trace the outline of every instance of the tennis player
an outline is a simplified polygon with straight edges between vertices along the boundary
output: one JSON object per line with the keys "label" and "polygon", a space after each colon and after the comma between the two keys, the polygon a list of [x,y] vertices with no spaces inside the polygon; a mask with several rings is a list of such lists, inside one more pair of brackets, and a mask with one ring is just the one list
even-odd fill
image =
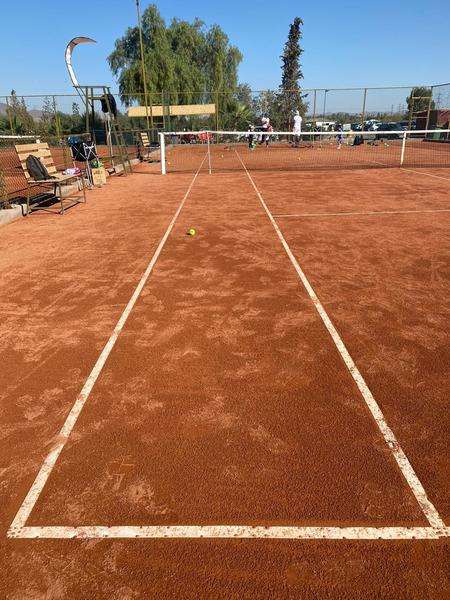
{"label": "tennis player", "polygon": [[300,142],[301,137],[302,125],[302,118],[299,112],[299,110],[296,110],[294,117],[294,125],[293,129],[294,139],[294,147],[298,147]]}
{"label": "tennis player", "polygon": [[269,143],[269,137],[267,134],[271,126],[270,125],[270,119],[267,117],[263,117],[261,118],[261,122],[262,124],[261,129],[263,133],[261,140],[261,144],[265,144],[267,147]]}
{"label": "tennis player", "polygon": [[254,150],[255,146],[255,136],[254,134],[255,128],[253,124],[252,123],[249,127],[248,140],[248,147],[250,150]]}

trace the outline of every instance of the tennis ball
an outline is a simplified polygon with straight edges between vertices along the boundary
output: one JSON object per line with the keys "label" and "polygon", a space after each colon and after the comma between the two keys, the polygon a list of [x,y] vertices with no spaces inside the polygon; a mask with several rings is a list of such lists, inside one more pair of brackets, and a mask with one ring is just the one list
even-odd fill
{"label": "tennis ball", "polygon": [[196,234],[196,230],[194,228],[190,228],[188,231],[188,235],[191,236],[197,235]]}

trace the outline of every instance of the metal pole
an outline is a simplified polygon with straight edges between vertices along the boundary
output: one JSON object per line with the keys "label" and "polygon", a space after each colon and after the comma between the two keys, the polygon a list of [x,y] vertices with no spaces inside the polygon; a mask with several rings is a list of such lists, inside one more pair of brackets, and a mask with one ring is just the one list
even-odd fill
{"label": "metal pole", "polygon": [[318,90],[314,89],[314,96],[313,109],[313,113],[312,122],[314,128],[314,124],[316,116],[316,105],[317,91]]}
{"label": "metal pole", "polygon": [[324,97],[323,112],[322,125],[321,129],[323,130],[323,122],[325,121],[326,103],[326,98],[327,92],[330,90],[326,89],[324,91]]}
{"label": "metal pole", "polygon": [[366,109],[367,89],[366,87],[364,90],[363,100],[363,104],[361,116],[361,131],[364,131],[364,125]]}
{"label": "metal pole", "polygon": [[5,97],[5,102],[7,106],[7,111],[9,122],[11,133],[13,135],[15,135],[15,133],[12,116],[12,109],[9,105],[8,97]]}
{"label": "metal pole", "polygon": [[[146,70],[144,60],[144,51],[142,29],[140,7],[140,0],[136,0],[136,6],[138,19],[138,23],[140,46],[141,66],[142,76],[144,91],[144,97],[146,117],[147,129],[150,129],[148,106],[147,86],[146,75]],[[153,116],[151,113],[151,125],[153,129]],[[152,114],[152,107],[151,112]]]}
{"label": "metal pole", "polygon": [[216,92],[216,129],[218,132],[219,128],[219,94],[220,93]]}
{"label": "metal pole", "polygon": [[431,109],[433,98],[433,90],[434,86],[431,86],[430,91],[430,96],[427,113],[426,124],[425,129],[428,130],[429,128],[429,124]]}
{"label": "metal pole", "polygon": [[86,133],[89,133],[89,113],[90,107],[89,100],[88,87],[86,87],[85,90],[85,103],[86,111],[85,115],[86,125]]}
{"label": "metal pole", "polygon": [[400,166],[402,166],[404,161],[405,148],[406,144],[406,136],[407,132],[405,130],[403,133],[402,140],[402,144],[400,162]]}
{"label": "metal pole", "polygon": [[208,131],[206,132],[207,138],[207,148],[208,158],[209,174],[211,175],[211,163],[210,144],[210,138],[209,140],[210,132]]}
{"label": "metal pole", "polygon": [[411,130],[412,122],[414,112],[414,108],[416,97],[412,94],[414,94],[414,87],[411,91],[410,96],[410,105],[409,109],[408,126],[408,130]]}
{"label": "metal pole", "polygon": [[53,98],[53,106],[55,118],[55,127],[56,135],[60,140],[62,133],[61,128],[61,124],[59,116],[57,109],[56,99],[54,95]]}
{"label": "metal pole", "polygon": [[161,173],[162,175],[166,175],[166,166],[165,145],[165,140],[164,133],[161,132],[157,135],[159,135],[160,143],[160,153],[161,169]]}

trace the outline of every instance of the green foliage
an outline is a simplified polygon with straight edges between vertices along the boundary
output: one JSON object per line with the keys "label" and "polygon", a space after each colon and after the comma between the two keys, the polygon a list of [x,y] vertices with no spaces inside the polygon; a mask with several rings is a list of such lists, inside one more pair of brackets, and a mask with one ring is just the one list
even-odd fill
{"label": "green foliage", "polygon": [[55,114],[54,107],[51,101],[49,95],[44,97],[43,105],[41,111],[41,115],[38,126],[39,132],[44,135],[47,134],[55,135]]}
{"label": "green foliage", "polygon": [[15,91],[13,89],[9,98],[9,102],[7,110],[8,122],[10,119],[15,134],[23,135],[24,134],[35,133],[36,127],[33,118],[29,113],[26,106],[24,98],[19,99]]}
{"label": "green foliage", "polygon": [[422,111],[427,111],[429,107],[433,110],[435,107],[435,103],[432,99],[430,105],[430,100],[432,96],[432,92],[431,88],[425,87],[414,87],[411,91],[410,95],[406,98],[408,113],[416,113]]}
{"label": "green foliage", "polygon": [[10,134],[11,130],[9,122],[7,116],[0,115],[0,132]]}
{"label": "green foliage", "polygon": [[284,115],[282,125],[290,129],[295,111],[299,110],[303,117],[306,113],[307,107],[300,89],[299,80],[303,78],[300,62],[300,58],[303,51],[299,44],[302,36],[301,29],[303,22],[299,17],[296,17],[290,26],[288,38],[281,57],[282,61],[282,78],[279,95],[279,103],[281,110]]}
{"label": "green foliage", "polygon": [[[144,50],[144,60],[147,77],[147,92],[151,94],[152,104],[161,100],[160,92],[164,93],[165,103],[180,104],[218,102],[220,114],[227,114],[236,110],[233,96],[238,84],[237,70],[242,58],[240,51],[229,43],[229,38],[217,24],[207,29],[201,20],[196,19],[191,23],[174,18],[168,27],[154,4],[150,5],[142,14],[142,26]],[[113,74],[117,77],[122,101],[129,106],[134,99],[143,105],[143,89],[138,27],[127,28],[123,37],[115,41],[115,50],[107,57]],[[206,94],[207,90],[213,90],[213,99]]]}
{"label": "green foliage", "polygon": [[271,123],[275,130],[282,130],[285,120],[283,112],[283,108],[280,101],[281,97],[279,92],[272,90],[268,90],[260,93],[256,101],[256,112],[258,117],[267,116],[270,118]]}

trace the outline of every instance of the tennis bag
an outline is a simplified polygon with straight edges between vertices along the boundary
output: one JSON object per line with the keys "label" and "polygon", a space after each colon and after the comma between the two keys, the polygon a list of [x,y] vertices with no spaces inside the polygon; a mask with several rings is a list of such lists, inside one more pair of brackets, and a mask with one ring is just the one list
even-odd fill
{"label": "tennis bag", "polygon": [[106,94],[100,98],[102,110],[103,113],[107,113],[109,112],[115,117],[113,118],[117,118],[117,106],[116,101],[113,95],[109,93],[107,94]]}
{"label": "tennis bag", "polygon": [[29,174],[32,179],[36,181],[40,181],[45,180],[52,179],[55,178],[50,175],[46,168],[43,164],[39,159],[39,158],[33,155],[29,155],[26,160],[26,166]]}
{"label": "tennis bag", "polygon": [[67,140],[71,149],[72,153],[73,160],[77,162],[87,162],[98,158],[97,156],[95,144],[91,141],[83,141],[78,138],[72,137]]}

